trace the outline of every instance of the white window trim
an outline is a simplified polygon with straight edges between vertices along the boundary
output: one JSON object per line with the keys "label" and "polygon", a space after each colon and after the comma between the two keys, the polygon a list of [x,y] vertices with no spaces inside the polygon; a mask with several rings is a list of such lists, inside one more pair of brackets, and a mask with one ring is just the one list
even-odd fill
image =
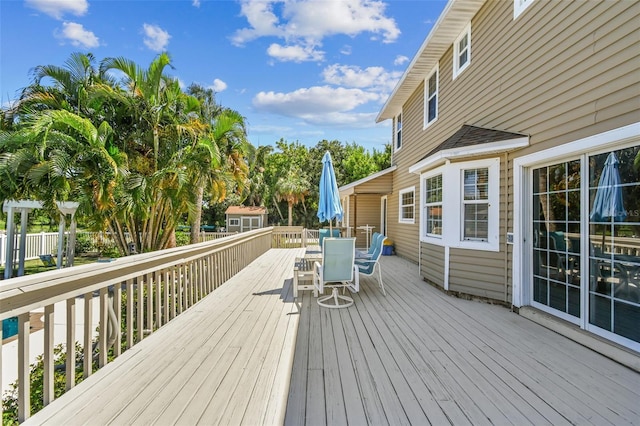
{"label": "white window trim", "polygon": [[[238,218],[229,218],[229,225],[227,226],[240,226],[240,219]],[[234,222],[235,220],[235,224]]]}
{"label": "white window trim", "polygon": [[[421,196],[421,210],[420,231],[421,241],[437,245],[443,245],[444,227],[445,217],[443,217],[443,235],[430,234],[426,234],[426,222],[427,218],[426,211],[426,200],[422,200]],[[444,165],[421,174],[420,181],[420,193],[424,195],[425,189],[425,184],[426,180],[438,175],[442,175],[442,184],[444,190],[445,184],[445,180]],[[445,205],[446,191],[443,190],[442,198],[442,205],[443,213],[445,210]]]}
{"label": "white window trim", "polygon": [[[415,186],[412,186],[399,191],[399,211],[398,219],[399,223],[408,224],[415,224],[415,209],[416,199]],[[413,219],[404,219],[402,215],[402,207],[403,209],[402,198],[403,194],[410,193],[408,192],[413,192]]]}
{"label": "white window trim", "polygon": [[518,18],[518,16],[524,12],[535,0],[514,0],[514,19]]}
{"label": "white window trim", "polygon": [[[448,247],[484,251],[499,252],[500,196],[500,158],[495,158],[455,163],[448,162],[440,168],[421,174],[421,185],[424,185],[424,178],[442,172],[443,178],[443,188],[448,188],[443,193],[443,209],[446,213],[443,217],[443,227],[442,238],[426,237],[421,229],[420,236],[420,241]],[[462,201],[463,181],[462,170],[475,168],[488,168],[489,174],[489,212],[488,241],[465,240],[462,233],[463,207]]]}
{"label": "white window trim", "polygon": [[[453,77],[454,81],[462,72],[468,68],[471,62],[471,46],[472,42],[471,35],[471,23],[469,23],[465,29],[458,37],[454,43],[453,70]],[[468,37],[467,52],[467,62],[461,67],[459,67],[459,43],[464,37]]]}
{"label": "white window trim", "polygon": [[398,117],[400,117],[400,122],[401,124],[404,120],[402,112],[401,112],[395,116],[393,120],[393,151],[396,152],[401,150],[402,148],[403,141],[402,134],[402,123],[400,129],[401,136],[400,145],[398,148],[398,139],[397,141],[398,133]]}
{"label": "white window trim", "polygon": [[[439,114],[439,62],[428,75],[424,82],[424,108],[423,127],[423,131],[437,121]],[[434,119],[428,122],[429,83],[429,79],[435,74],[436,76],[436,89],[435,93],[436,101],[436,113]]]}

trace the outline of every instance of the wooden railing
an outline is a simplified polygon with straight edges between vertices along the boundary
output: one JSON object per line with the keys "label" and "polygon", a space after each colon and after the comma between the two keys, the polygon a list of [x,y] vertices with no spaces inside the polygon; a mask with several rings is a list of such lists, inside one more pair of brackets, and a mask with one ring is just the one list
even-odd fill
{"label": "wooden railing", "polygon": [[[262,254],[272,247],[302,247],[305,243],[307,232],[304,228],[270,228],[259,229],[189,246],[124,257],[107,263],[96,263],[15,278],[0,282],[0,319],[17,318],[18,329],[17,340],[18,417],[21,422],[30,417],[30,341],[30,313],[44,310],[43,323],[44,371],[43,404],[47,405],[54,400],[54,369],[62,369],[65,373],[67,390],[75,385],[77,370],[81,370],[83,377],[91,376],[95,364],[99,368],[136,344],[210,293]],[[66,334],[62,339],[54,334],[54,313],[59,309],[64,311]],[[57,336],[63,343],[67,363],[64,368],[54,365],[54,349]],[[76,324],[83,324],[81,349],[76,352]],[[75,303],[82,300],[83,309],[81,313]],[[94,329],[95,322],[94,308],[97,312],[97,333]],[[81,367],[76,362],[77,358],[81,360]],[[0,356],[0,368],[3,361]]]}

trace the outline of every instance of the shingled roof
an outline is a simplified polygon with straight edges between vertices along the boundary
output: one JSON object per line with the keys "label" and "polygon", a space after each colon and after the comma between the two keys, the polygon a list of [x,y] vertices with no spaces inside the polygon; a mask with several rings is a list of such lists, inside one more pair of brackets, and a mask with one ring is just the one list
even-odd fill
{"label": "shingled roof", "polygon": [[426,167],[433,166],[448,159],[499,152],[503,152],[521,148],[528,145],[528,136],[523,134],[516,133],[468,125],[463,125],[462,127],[438,146],[432,150],[408,170],[413,173],[418,172]]}
{"label": "shingled roof", "polygon": [[463,125],[459,130],[437,147],[431,151],[423,158],[427,158],[440,151],[451,149],[474,146],[488,143],[527,137],[521,134],[467,125]]}

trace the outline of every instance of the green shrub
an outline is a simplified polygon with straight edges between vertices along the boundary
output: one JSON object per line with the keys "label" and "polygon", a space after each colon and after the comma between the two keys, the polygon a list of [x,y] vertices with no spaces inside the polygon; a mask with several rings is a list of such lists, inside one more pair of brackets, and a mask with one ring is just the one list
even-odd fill
{"label": "green shrub", "polygon": [[94,250],[93,244],[90,238],[87,235],[81,234],[76,237],[75,248],[75,253],[78,254],[86,253]]}

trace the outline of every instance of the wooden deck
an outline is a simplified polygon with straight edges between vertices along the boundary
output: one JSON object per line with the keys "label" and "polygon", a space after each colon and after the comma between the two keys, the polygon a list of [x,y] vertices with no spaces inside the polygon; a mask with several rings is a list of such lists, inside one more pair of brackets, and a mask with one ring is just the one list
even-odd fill
{"label": "wooden deck", "polygon": [[591,351],[500,306],[450,297],[423,282],[417,274],[417,266],[394,256],[381,259],[387,297],[381,294],[375,279],[364,277],[352,308],[338,310],[320,309],[309,291],[303,293],[301,313],[291,299],[292,260],[302,252],[298,249],[270,250],[219,289],[30,419],[26,424],[182,424],[315,425],[366,424],[379,425],[588,424],[607,425],[640,424],[640,374]]}

